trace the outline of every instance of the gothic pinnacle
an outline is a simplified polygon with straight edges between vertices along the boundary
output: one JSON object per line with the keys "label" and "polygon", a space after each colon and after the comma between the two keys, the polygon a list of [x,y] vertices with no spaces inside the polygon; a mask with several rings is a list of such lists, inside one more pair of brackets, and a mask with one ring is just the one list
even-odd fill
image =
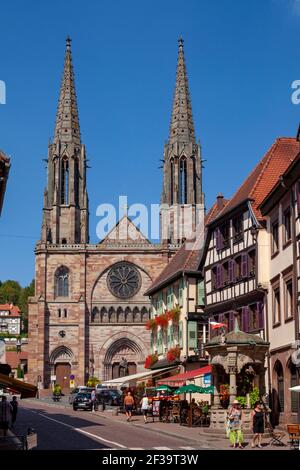
{"label": "gothic pinnacle", "polygon": [[71,39],[68,35],[66,39],[66,46],[64,68],[60,92],[56,121],[54,143],[59,143],[68,144],[72,143],[76,145],[81,145],[80,135],[79,120],[75,87],[74,74],[72,62],[71,47]]}
{"label": "gothic pinnacle", "polygon": [[173,101],[172,117],[171,118],[169,142],[172,144],[176,142],[188,143],[191,142],[195,143],[195,137],[191,103],[189,91],[188,80],[184,55],[184,46],[183,48],[184,41],[181,35],[178,40],[178,55],[175,91]]}

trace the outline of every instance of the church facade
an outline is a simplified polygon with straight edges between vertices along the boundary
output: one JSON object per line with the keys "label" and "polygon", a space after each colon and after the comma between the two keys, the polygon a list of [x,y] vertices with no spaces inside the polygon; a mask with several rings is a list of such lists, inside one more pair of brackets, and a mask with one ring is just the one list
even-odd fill
{"label": "church facade", "polygon": [[[150,333],[144,327],[150,316],[151,301],[144,294],[169,262],[180,246],[181,240],[173,230],[157,244],[151,243],[125,215],[113,230],[99,244],[90,244],[89,239],[89,206],[86,176],[87,160],[85,147],[81,139],[71,51],[71,40],[67,39],[64,67],[53,142],[49,144],[47,165],[48,169],[47,186],[44,195],[43,217],[41,239],[35,246],[35,296],[29,299],[29,342],[28,381],[48,389],[54,381],[67,389],[73,379],[78,386],[84,384],[89,376],[97,376],[101,381],[115,378],[124,373],[124,362],[128,374],[143,371],[145,358],[150,351]],[[183,53],[183,40],[179,44],[176,85],[171,124],[171,137],[169,147],[165,149],[163,203],[171,207],[189,205],[194,213],[198,202],[203,202],[201,175],[200,149],[195,140],[187,78]]]}

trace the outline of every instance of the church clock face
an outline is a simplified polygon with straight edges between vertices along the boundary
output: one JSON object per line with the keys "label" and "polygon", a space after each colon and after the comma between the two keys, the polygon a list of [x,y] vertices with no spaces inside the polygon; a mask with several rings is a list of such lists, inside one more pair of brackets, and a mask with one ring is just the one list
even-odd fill
{"label": "church clock face", "polygon": [[120,262],[111,268],[108,274],[107,279],[107,284],[110,291],[114,296],[124,299],[131,297],[136,294],[139,290],[141,285],[141,279],[140,275],[138,271],[132,264],[125,262]]}

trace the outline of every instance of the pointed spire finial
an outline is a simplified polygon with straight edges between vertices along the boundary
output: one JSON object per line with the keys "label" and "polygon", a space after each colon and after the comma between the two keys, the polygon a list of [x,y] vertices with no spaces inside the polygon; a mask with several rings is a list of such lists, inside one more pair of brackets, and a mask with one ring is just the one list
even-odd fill
{"label": "pointed spire finial", "polygon": [[67,51],[70,51],[71,49],[71,39],[69,35],[68,35],[66,39],[66,47]]}
{"label": "pointed spire finial", "polygon": [[183,51],[184,40],[183,39],[182,35],[180,34],[178,41],[179,46],[179,50]]}

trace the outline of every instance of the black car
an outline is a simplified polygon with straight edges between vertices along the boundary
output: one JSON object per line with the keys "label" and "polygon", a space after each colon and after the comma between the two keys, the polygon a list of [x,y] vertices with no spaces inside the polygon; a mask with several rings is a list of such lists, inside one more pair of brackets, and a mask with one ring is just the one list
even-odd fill
{"label": "black car", "polygon": [[104,403],[109,405],[110,406],[114,405],[119,406],[122,404],[122,397],[121,393],[117,390],[111,389],[105,389],[101,390],[101,389],[97,392],[97,396],[99,403]]}
{"label": "black car", "polygon": [[[92,411],[93,406],[92,401],[91,393],[87,393],[81,392],[83,393],[78,393],[75,397],[73,403],[73,410],[83,409],[84,410],[88,410]],[[94,404],[94,407],[95,411],[98,410],[98,402],[97,397]]]}

